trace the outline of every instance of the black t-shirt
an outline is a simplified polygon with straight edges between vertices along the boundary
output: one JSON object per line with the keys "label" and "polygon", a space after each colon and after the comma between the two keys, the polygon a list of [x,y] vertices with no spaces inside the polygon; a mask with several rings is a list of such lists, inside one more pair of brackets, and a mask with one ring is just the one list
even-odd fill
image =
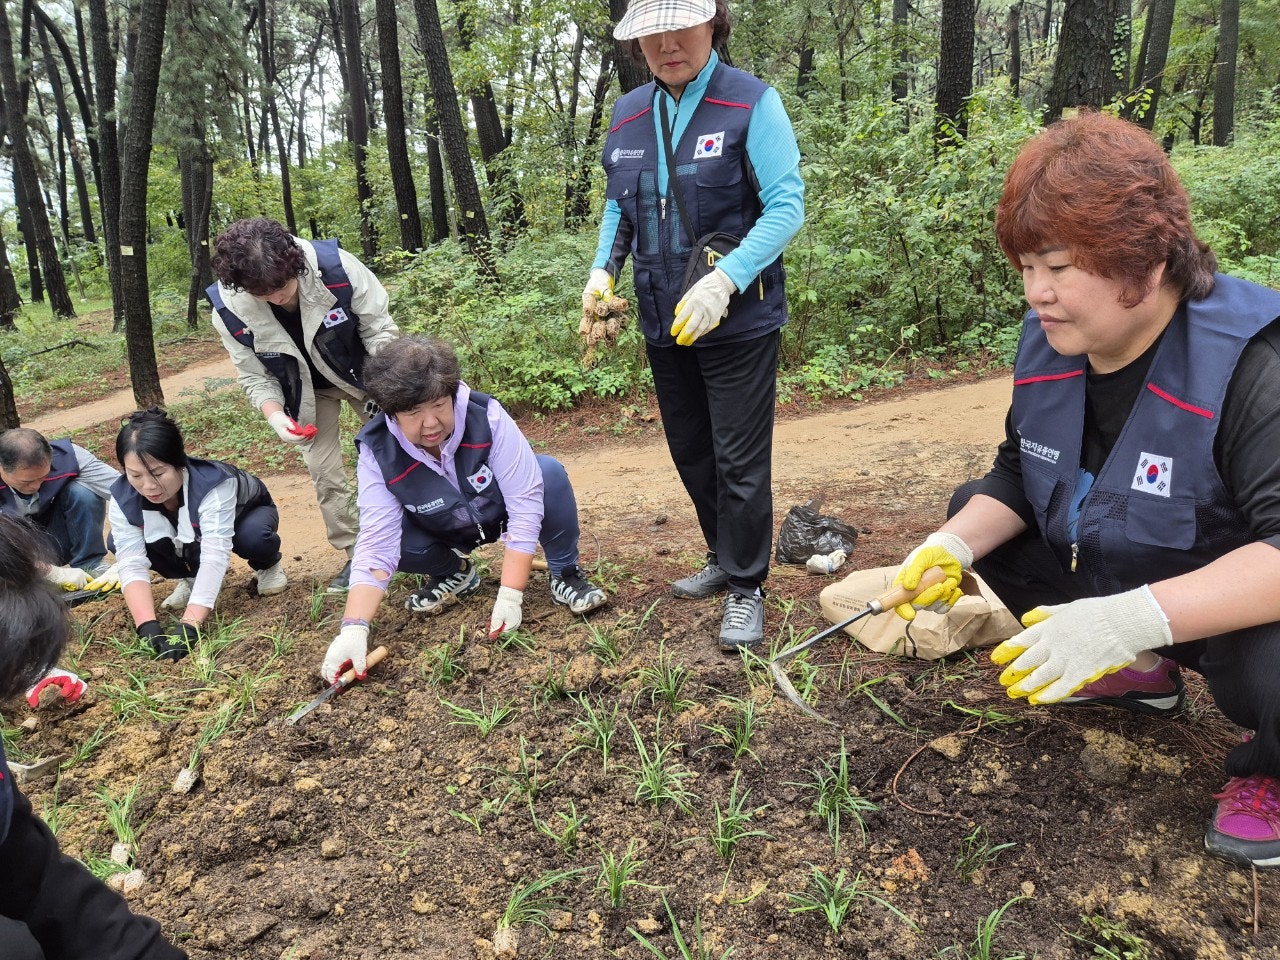
{"label": "black t-shirt", "polygon": [[[1222,417],[1214,442],[1214,461],[1225,487],[1245,517],[1254,539],[1280,548],[1280,320],[1254,337],[1246,346],[1236,366],[1224,398]],[[1088,374],[1086,385],[1086,412],[1082,440],[1082,466],[1096,476],[1119,435],[1144,384],[1156,347],[1152,347],[1138,359],[1110,374]],[[1019,447],[1010,412],[1006,415],[1005,436],[998,449],[992,469],[980,482],[977,492],[993,497],[1018,514],[1033,529],[1036,525],[1035,514],[1023,491]]]}
{"label": "black t-shirt", "polygon": [[305,358],[309,368],[313,390],[331,389],[335,385],[321,373],[313,362],[305,340],[300,307],[292,311],[271,302],[270,307],[274,316]]}

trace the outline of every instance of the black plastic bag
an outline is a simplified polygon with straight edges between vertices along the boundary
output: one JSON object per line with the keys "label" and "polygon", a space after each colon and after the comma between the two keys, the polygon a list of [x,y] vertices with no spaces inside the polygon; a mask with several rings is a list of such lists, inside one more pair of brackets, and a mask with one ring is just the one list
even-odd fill
{"label": "black plastic bag", "polygon": [[777,562],[803,564],[814,554],[828,554],[836,550],[844,550],[848,555],[853,552],[858,530],[838,518],[820,514],[823,497],[819,496],[806,504],[792,506],[783,520],[779,531],[775,555]]}

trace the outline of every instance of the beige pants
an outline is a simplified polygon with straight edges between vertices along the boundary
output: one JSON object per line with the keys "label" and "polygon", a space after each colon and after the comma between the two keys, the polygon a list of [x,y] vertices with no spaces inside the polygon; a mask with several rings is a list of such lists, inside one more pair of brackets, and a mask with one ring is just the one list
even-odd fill
{"label": "beige pants", "polygon": [[350,554],[354,546],[358,530],[358,520],[351,497],[351,489],[344,463],[340,422],[341,405],[345,399],[363,422],[367,420],[363,407],[343,391],[335,388],[315,392],[316,426],[317,432],[313,441],[302,448],[303,458],[313,483],[326,530],[326,538],[334,548]]}

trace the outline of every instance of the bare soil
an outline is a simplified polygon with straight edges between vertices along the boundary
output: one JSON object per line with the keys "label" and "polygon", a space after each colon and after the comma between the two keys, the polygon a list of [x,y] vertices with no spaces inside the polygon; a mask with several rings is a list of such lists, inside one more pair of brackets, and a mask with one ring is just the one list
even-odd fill
{"label": "bare soil", "polygon": [[[315,673],[341,607],[311,588],[334,564],[304,475],[266,477],[281,506],[291,587],[279,598],[256,598],[244,565],[233,566],[218,609],[239,637],[200,678],[196,655],[176,667],[152,662],[108,641],[132,636],[124,604],[113,598],[72,611],[84,639],[77,658],[91,690],[76,707],[32,712],[20,701],[5,706],[8,727],[33,714],[38,726],[19,741],[26,756],[73,756],[100,729],[110,737],[87,757],[27,787],[37,808],[58,806],[62,844],[80,858],[105,858],[113,841],[98,792],[120,797],[137,783],[138,865],[146,880],[130,898],[197,959],[231,957],[270,960],[650,957],[631,930],[679,958],[664,895],[694,956],[749,958],[1079,957],[1219,958],[1280,956],[1280,900],[1274,885],[1204,856],[1200,842],[1225,753],[1240,737],[1193,678],[1186,712],[1171,720],[1097,709],[1035,708],[1006,697],[985,654],[935,664],[873,655],[838,641],[814,650],[815,705],[832,723],[815,723],[774,693],[768,675],[716,650],[720,602],[674,600],[668,583],[698,565],[703,545],[655,423],[641,415],[620,441],[583,430],[593,411],[529,425],[537,442],[568,465],[582,509],[584,561],[612,601],[585,621],[552,605],[543,574],[526,591],[525,616],[534,649],[504,648],[483,638],[501,554],[485,550],[492,569],[478,595],[434,619],[401,608],[410,582],[395,583],[378,619],[376,637],[391,653],[367,680],[292,728],[283,718],[323,688]],[[863,530],[849,569],[894,563],[941,520],[952,488],[985,470],[1001,432],[1010,381],[1001,375],[949,387],[899,391],[879,401],[789,412],[777,425],[774,513],[824,493],[825,508]],[[815,597],[830,579],[779,564],[770,576],[767,633],[782,643],[822,625]],[[517,925],[518,955],[495,933],[514,890],[548,871],[575,870],[540,925]],[[817,775],[838,766],[843,743],[850,787],[868,803],[864,834],[847,814],[838,848],[814,808]],[[792,912],[815,867],[893,905],[910,923],[867,896],[855,899],[838,933],[817,913]],[[640,752],[628,718],[648,753],[664,747],[692,795],[688,811],[636,800]],[[204,751],[193,791],[170,792],[207,722],[257,675],[252,707]],[[641,862],[624,905],[611,907],[596,888],[602,853],[622,857],[630,845]],[[733,795],[746,798],[749,832],[726,861],[710,838]],[[581,736],[586,704],[619,717],[607,767]],[[749,752],[735,758],[721,733],[748,700],[760,714]],[[442,701],[483,713],[505,703],[513,713],[484,738]],[[462,676],[446,686],[431,682],[436,651],[459,640]],[[675,707],[652,689],[663,660],[688,672]],[[959,869],[967,836],[1011,846],[970,870]],[[987,954],[972,947],[982,920],[1011,900]],[[561,833],[568,816],[584,818],[575,843],[559,843],[534,826]],[[113,688],[144,688],[151,701],[136,713]],[[603,636],[620,647],[616,664],[593,654]]]}

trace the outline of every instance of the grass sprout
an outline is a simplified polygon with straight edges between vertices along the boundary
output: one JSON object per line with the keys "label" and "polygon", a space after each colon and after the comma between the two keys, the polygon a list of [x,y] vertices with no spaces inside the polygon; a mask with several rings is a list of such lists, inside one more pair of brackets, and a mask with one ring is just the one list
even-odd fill
{"label": "grass sprout", "polygon": [[835,758],[822,762],[821,767],[813,770],[813,779],[809,782],[788,784],[805,789],[814,796],[812,811],[824,821],[838,854],[846,816],[851,818],[858,828],[864,847],[867,840],[867,831],[863,815],[878,810],[878,806],[860,795],[849,782],[848,757],[845,742],[841,737],[840,748]]}
{"label": "grass sprout", "polygon": [[714,847],[723,860],[731,861],[737,846],[742,840],[753,837],[772,839],[772,835],[764,831],[748,829],[753,819],[755,811],[746,807],[746,803],[750,793],[748,789],[739,794],[738,790],[741,772],[735,774],[728,799],[724,807],[717,802],[714,808],[714,821],[711,834],[711,839]]}
{"label": "grass sprout", "polygon": [[[670,921],[671,934],[678,952],[676,956],[681,960],[725,960],[732,954],[734,947],[730,946],[718,954],[715,947],[704,939],[701,921],[700,910],[695,912],[691,935],[686,938],[665,895],[662,900]],[[628,932],[651,954],[661,960],[669,960],[670,955],[658,947],[633,928],[628,927]]]}
{"label": "grass sprout", "polygon": [[656,707],[661,701],[675,713],[693,705],[692,701],[686,700],[681,697],[683,689],[690,676],[690,670],[674,660],[664,641],[660,643],[656,663],[642,668],[639,672],[639,678],[643,689],[649,691],[651,703]]}
{"label": "grass sprout", "polygon": [[518,882],[512,892],[498,924],[499,929],[515,927],[522,924],[533,924],[549,931],[546,922],[551,910],[564,907],[566,900],[565,894],[554,892],[555,888],[585,872],[589,869],[584,867],[566,870],[546,872],[531,880]]}
{"label": "grass sprout", "polygon": [[443,699],[439,701],[455,718],[449,722],[452,725],[474,726],[483,740],[498,726],[509,719],[514,711],[510,701],[503,704],[497,704],[490,708],[486,708],[483,691],[480,696],[480,711],[474,710]]}
{"label": "grass sprout", "polygon": [[962,839],[960,846],[960,852],[955,865],[958,874],[962,880],[972,881],[997,859],[1002,852],[1017,845],[1011,842],[992,844],[986,830],[982,825],[977,825],[972,832]]}
{"label": "grass sprout", "polygon": [[697,776],[673,760],[671,755],[682,745],[675,740],[659,746],[661,719],[655,727],[653,746],[648,746],[633,722],[628,720],[633,736],[639,763],[637,767],[628,768],[633,775],[636,786],[634,798],[637,803],[645,803],[656,809],[669,801],[685,814],[691,813],[693,803],[699,798],[684,786],[687,781]]}
{"label": "grass sprout", "polygon": [[626,852],[619,857],[611,851],[602,852],[600,860],[600,870],[596,884],[596,890],[602,893],[610,906],[616,909],[625,906],[628,889],[635,886],[653,889],[652,885],[642,883],[632,876],[647,862],[637,858],[635,847],[637,841],[633,837],[629,842]]}
{"label": "grass sprout", "polygon": [[833,880],[819,867],[810,863],[811,871],[809,889],[803,893],[786,895],[794,905],[788,909],[792,913],[818,912],[823,915],[833,933],[838,933],[851,907],[860,900],[867,900],[884,907],[904,922],[913,930],[917,931],[921,928],[904,913],[883,898],[865,889],[865,881],[860,873],[846,883],[846,871],[842,868]]}

